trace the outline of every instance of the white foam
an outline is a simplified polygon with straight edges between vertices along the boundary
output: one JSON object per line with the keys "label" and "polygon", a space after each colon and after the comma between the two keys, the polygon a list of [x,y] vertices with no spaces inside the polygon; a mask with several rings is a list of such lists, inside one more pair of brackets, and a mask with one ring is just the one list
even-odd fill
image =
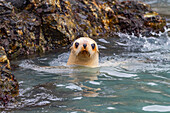
{"label": "white foam", "polygon": [[74,98],[72,99],[74,100],[80,100],[84,97],[76,97]]}
{"label": "white foam", "polygon": [[59,55],[58,54],[58,58],[54,59],[50,62],[49,63],[50,66],[66,66],[67,61],[69,57],[70,52],[69,54],[69,52],[65,53],[63,53]]}
{"label": "white foam", "polygon": [[107,107],[107,109],[111,110],[115,109],[115,107]]}
{"label": "white foam", "polygon": [[142,108],[143,111],[147,111],[158,112],[170,112],[170,106],[156,105],[149,105],[151,106],[146,106]]}
{"label": "white foam", "polygon": [[100,72],[106,73],[111,76],[122,77],[128,78],[133,77],[139,76],[135,74],[124,73],[126,72],[119,72],[108,68],[106,69],[105,67],[103,70],[102,68]]}
{"label": "white foam", "polygon": [[65,87],[72,90],[82,90],[82,88],[72,83],[69,84]]}
{"label": "white foam", "polygon": [[90,84],[96,85],[100,85],[102,83],[94,81],[89,81]]}
{"label": "white foam", "polygon": [[43,106],[41,105],[46,105],[50,103],[49,101],[42,101],[40,102],[36,105]]}
{"label": "white foam", "polygon": [[151,82],[150,82],[146,84],[153,86],[159,85],[158,84]]}
{"label": "white foam", "polygon": [[102,38],[103,39],[97,39],[101,42],[106,43],[111,43],[109,42]]}
{"label": "white foam", "polygon": [[59,87],[64,87],[66,85],[61,84],[59,84],[55,86]]}
{"label": "white foam", "polygon": [[101,45],[98,45],[98,48],[101,49],[107,49],[107,48]]}

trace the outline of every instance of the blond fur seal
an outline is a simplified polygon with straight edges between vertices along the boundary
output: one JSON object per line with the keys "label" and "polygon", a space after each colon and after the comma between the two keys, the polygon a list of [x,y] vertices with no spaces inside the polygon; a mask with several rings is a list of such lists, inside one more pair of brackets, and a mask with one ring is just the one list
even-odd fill
{"label": "blond fur seal", "polygon": [[68,60],[67,65],[77,65],[91,67],[98,67],[99,63],[99,52],[97,44],[94,40],[88,37],[82,37],[74,41],[72,46],[71,47],[71,52]]}

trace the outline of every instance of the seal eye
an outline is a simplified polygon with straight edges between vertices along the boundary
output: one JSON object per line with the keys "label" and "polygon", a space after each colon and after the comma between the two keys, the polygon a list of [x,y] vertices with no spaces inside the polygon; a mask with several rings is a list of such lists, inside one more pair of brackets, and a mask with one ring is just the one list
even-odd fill
{"label": "seal eye", "polygon": [[79,44],[77,41],[75,44],[75,48],[78,48]]}
{"label": "seal eye", "polygon": [[95,48],[95,44],[93,44],[95,43],[91,44],[93,50]]}

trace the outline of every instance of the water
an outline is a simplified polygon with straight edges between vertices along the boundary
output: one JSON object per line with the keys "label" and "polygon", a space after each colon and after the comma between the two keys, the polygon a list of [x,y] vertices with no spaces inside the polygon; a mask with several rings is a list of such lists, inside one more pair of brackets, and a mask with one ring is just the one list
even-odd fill
{"label": "water", "polygon": [[16,103],[12,103],[2,110],[20,113],[27,112],[72,113],[102,113],[125,112],[170,112],[170,42],[170,38],[168,35],[169,28],[163,33],[159,33],[159,38],[151,37],[148,38],[144,37],[137,37],[119,33],[120,39],[116,38],[98,39],[96,40],[99,45],[100,53],[100,67],[96,68],[74,67],[70,68],[65,65],[69,56],[69,51],[64,48],[59,51],[34,58],[15,61],[13,62],[20,65],[19,69],[18,69],[13,72],[20,84],[20,92]]}

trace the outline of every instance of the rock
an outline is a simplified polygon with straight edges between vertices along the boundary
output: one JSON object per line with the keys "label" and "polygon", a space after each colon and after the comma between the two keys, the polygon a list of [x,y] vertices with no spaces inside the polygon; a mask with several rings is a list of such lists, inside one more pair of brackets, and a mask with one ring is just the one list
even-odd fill
{"label": "rock", "polygon": [[5,52],[3,47],[1,45],[0,47],[0,104],[1,102],[0,106],[1,105],[5,106],[8,102],[10,102],[14,101],[16,96],[18,95],[19,91],[19,86],[17,81],[14,76],[10,71],[10,64]]}
{"label": "rock", "polygon": [[42,53],[48,50],[52,50],[62,46],[70,43],[68,38],[64,38],[64,34],[63,34],[56,29],[53,29],[55,28],[49,26],[49,24],[42,24],[43,22],[41,15],[35,14],[35,12],[31,12],[28,10],[23,10],[21,11],[16,9],[15,7],[8,3],[4,1],[0,1],[0,9],[1,13],[0,18],[1,25],[0,26],[0,46],[4,47],[7,54],[8,58],[12,59],[22,55],[30,55],[36,53]]}
{"label": "rock", "polygon": [[111,1],[107,0],[106,1],[100,0],[95,0],[91,1],[87,0],[78,0],[80,1],[72,0],[58,0],[57,2],[53,2],[56,0],[45,0],[41,3],[38,1],[31,1],[34,7],[34,12],[39,13],[37,14],[42,15],[43,22],[42,25],[46,24],[52,28],[56,29],[62,33],[71,40],[81,36],[98,37],[96,36],[108,37],[113,36],[115,32],[121,32],[129,34],[133,34],[137,36],[140,34],[150,36],[151,31],[155,32],[160,31],[164,31],[164,26],[166,26],[166,23],[164,18],[163,18],[157,13],[153,11],[152,10],[149,5],[139,2],[131,1],[119,2],[115,0]]}
{"label": "rock", "polygon": [[11,4],[15,7],[19,9],[22,9],[28,5],[29,1],[30,0],[6,0],[7,2],[11,2]]}
{"label": "rock", "polygon": [[66,46],[71,43],[71,41],[81,36],[98,37],[110,37],[115,35],[115,33],[120,32],[129,34],[133,34],[137,36],[141,34],[145,36],[151,36],[150,32],[153,31],[153,32],[164,31],[164,26],[166,25],[166,21],[157,13],[151,10],[150,6],[146,4],[140,2],[130,1],[123,2],[119,2],[115,0],[95,0],[91,1],[87,0],[27,0],[16,0],[12,1],[8,0],[0,0],[0,9],[1,13],[0,18],[1,25],[0,26],[0,46],[4,47],[7,54],[8,58],[15,58],[21,55],[28,55],[36,53],[41,53],[61,47]]}

